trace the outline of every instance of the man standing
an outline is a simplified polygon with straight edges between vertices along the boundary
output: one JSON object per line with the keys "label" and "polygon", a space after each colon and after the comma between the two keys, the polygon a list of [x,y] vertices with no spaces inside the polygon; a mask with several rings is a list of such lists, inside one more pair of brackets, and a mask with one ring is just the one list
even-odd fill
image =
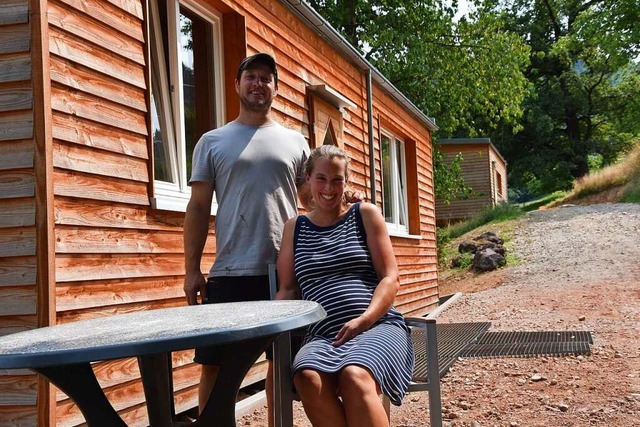
{"label": "man standing", "polygon": [[[304,182],[304,165],[309,153],[309,147],[301,133],[282,127],[271,119],[271,106],[278,89],[278,77],[275,59],[266,53],[258,53],[243,60],[238,69],[235,85],[240,101],[240,113],[236,119],[222,127],[205,133],[195,147],[190,181],[191,197],[187,208],[184,227],[185,275],[184,291],[189,305],[198,304],[198,293],[202,303],[215,303],[248,300],[270,300],[267,264],[275,263],[285,221],[297,214],[297,195]],[[203,365],[199,393],[199,408],[201,412],[217,379],[219,359],[214,349],[198,349],[194,360]],[[201,258],[207,237],[211,207],[214,191],[218,206],[215,222],[216,258],[206,282],[201,271]],[[266,387],[269,402],[271,391],[271,362]],[[307,208],[308,195],[299,200]]]}

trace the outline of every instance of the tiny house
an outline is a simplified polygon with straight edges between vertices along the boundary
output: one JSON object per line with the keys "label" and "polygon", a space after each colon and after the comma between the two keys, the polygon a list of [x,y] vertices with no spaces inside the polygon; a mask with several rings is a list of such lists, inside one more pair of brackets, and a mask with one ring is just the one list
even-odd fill
{"label": "tiny house", "polygon": [[442,226],[469,218],[486,207],[492,207],[508,200],[507,189],[507,163],[496,148],[491,142],[489,138],[455,138],[453,139],[439,139],[440,149],[444,155],[445,162],[452,162],[457,155],[461,155],[463,160],[461,164],[462,176],[466,185],[472,188],[473,193],[469,198],[453,200],[448,204],[441,200],[436,200],[436,217],[438,226]]}
{"label": "tiny house", "polygon": [[[182,228],[189,191],[187,184],[193,147],[202,133],[236,118],[239,109],[234,84],[237,67],[244,56],[265,51],[275,56],[279,69],[279,92],[273,108],[276,121],[301,132],[312,146],[334,143],[345,148],[352,158],[352,187],[383,210],[401,272],[401,288],[395,304],[402,313],[424,315],[438,304],[437,271],[431,133],[437,129],[434,121],[420,111],[307,4],[291,0],[60,0],[4,0],[0,5],[0,334],[119,313],[184,305]],[[0,425],[27,426],[78,426],[85,421],[71,399],[27,370],[0,372]],[[93,368],[109,400],[129,425],[148,425],[137,363],[134,359],[97,363]],[[192,362],[192,352],[173,353],[175,404],[177,413],[196,407],[199,366]],[[212,228],[202,262],[202,271],[207,272],[216,254]],[[244,380],[248,385],[265,378],[265,361],[260,359]],[[211,225],[216,219],[213,205]]]}

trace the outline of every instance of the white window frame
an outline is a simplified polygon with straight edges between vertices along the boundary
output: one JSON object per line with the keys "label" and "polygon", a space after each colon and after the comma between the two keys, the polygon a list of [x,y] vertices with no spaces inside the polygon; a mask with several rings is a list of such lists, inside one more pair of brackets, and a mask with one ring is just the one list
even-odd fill
{"label": "white window frame", "polygon": [[[151,201],[153,208],[174,211],[185,211],[192,192],[188,184],[184,116],[184,104],[180,37],[180,6],[184,6],[204,20],[212,25],[212,45],[215,46],[213,56],[214,93],[215,115],[214,121],[216,127],[223,125],[225,116],[224,106],[225,95],[224,91],[222,15],[217,11],[192,0],[150,0],[150,16],[154,25],[150,26],[150,36],[157,42],[151,46],[152,52],[151,57],[158,59],[159,65],[152,59],[152,66],[158,67],[157,74],[161,91],[160,101],[163,111],[158,111],[168,125],[165,137],[169,142],[166,154],[173,182],[159,181],[153,177],[154,195]],[[169,50],[169,58],[164,57],[160,20],[157,2],[166,1],[167,13],[167,22],[175,25],[167,25]],[[217,204],[214,199],[212,206],[212,214],[216,214]],[[169,62],[169,76],[166,72],[167,58]]]}
{"label": "white window frame", "polygon": [[[390,142],[390,163],[391,187],[390,191],[391,197],[391,214],[392,222],[386,222],[388,232],[392,235],[408,236],[409,232],[408,223],[409,223],[408,208],[407,182],[406,173],[406,146],[403,140],[387,130],[381,130],[380,153],[382,153],[382,137],[388,138]],[[398,171],[398,164],[400,162],[402,170]],[[381,167],[381,175],[384,175],[384,167]],[[382,176],[382,186],[385,184],[384,176]],[[388,213],[384,211],[385,221]],[[401,218],[404,218],[404,224],[401,224]],[[382,193],[384,198],[384,187]]]}

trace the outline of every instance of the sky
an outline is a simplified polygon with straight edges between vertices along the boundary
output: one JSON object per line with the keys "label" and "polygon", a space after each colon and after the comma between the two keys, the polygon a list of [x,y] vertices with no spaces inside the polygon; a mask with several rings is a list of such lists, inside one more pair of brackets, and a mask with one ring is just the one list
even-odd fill
{"label": "sky", "polygon": [[465,15],[469,12],[469,6],[473,7],[473,1],[471,0],[458,0],[459,9],[458,13],[454,16],[454,21],[456,21],[461,17]]}

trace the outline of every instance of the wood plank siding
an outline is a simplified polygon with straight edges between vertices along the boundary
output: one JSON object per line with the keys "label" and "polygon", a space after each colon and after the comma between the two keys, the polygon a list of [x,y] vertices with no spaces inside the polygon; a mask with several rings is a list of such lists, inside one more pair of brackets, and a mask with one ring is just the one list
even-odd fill
{"label": "wood plank siding", "polygon": [[[149,1],[142,0],[4,0],[0,5],[0,335],[45,325],[186,304],[182,289],[184,273],[182,234],[184,211],[155,208],[154,157],[152,134]],[[405,314],[422,315],[433,309],[438,301],[431,128],[386,88],[373,84],[373,146],[375,194],[372,190],[367,101],[367,75],[360,66],[279,0],[200,0],[201,4],[216,11],[222,19],[224,109],[226,121],[236,118],[238,102],[233,83],[239,60],[259,50],[273,54],[279,66],[279,92],[273,107],[275,120],[302,133],[311,143],[313,132],[310,103],[312,86],[325,85],[350,102],[333,116],[342,118],[340,143],[352,157],[351,187],[382,207],[381,133],[392,132],[405,145],[408,209],[408,233],[394,233],[392,239],[401,273],[401,288],[395,305]],[[72,400],[25,370],[0,372],[0,425],[29,426],[84,426],[84,419]],[[94,370],[110,401],[129,425],[144,426],[148,424],[143,392],[135,359],[96,363]],[[176,411],[181,412],[197,406],[198,365],[192,363],[192,350],[173,354]],[[214,216],[201,270],[207,272],[215,257]],[[265,379],[266,361],[260,358],[243,382],[247,385]]]}
{"label": "wood plank siding", "polygon": [[[32,82],[33,67],[31,53],[32,42],[28,0],[10,0],[0,3],[0,335],[31,329],[38,326],[36,274],[37,270],[36,249],[36,191],[34,113],[34,86]],[[28,370],[0,370],[0,425],[37,425],[37,414],[38,378]]]}
{"label": "wood plank siding", "polygon": [[444,155],[446,162],[452,162],[456,155],[461,154],[463,159],[461,166],[463,179],[467,185],[473,189],[473,195],[467,199],[453,200],[448,204],[436,199],[437,224],[443,226],[466,219],[478,213],[485,208],[507,200],[507,177],[506,162],[488,138],[475,138],[469,139],[459,138],[440,141],[440,148]]}

